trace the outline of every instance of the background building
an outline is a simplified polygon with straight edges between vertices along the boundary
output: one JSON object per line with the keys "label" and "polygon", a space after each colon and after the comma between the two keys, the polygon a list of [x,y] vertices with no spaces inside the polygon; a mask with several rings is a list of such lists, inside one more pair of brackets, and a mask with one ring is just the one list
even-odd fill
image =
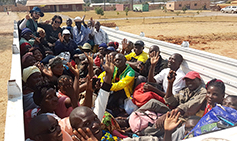
{"label": "background building", "polygon": [[174,1],[168,1],[166,4],[166,8],[169,10],[182,10],[182,8],[186,6],[187,9],[196,10],[200,9],[207,10],[205,9],[210,9],[210,0],[176,0]]}
{"label": "background building", "polygon": [[35,6],[41,7],[42,11],[47,12],[51,12],[68,11],[80,11],[84,10],[82,8],[83,3],[84,5],[84,1],[82,0],[28,0],[26,4],[26,6],[27,6],[29,10],[33,8]]}

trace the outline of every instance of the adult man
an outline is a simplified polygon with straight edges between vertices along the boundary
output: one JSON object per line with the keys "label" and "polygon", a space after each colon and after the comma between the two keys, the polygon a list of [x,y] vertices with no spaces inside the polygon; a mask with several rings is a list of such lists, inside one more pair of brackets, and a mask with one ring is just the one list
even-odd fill
{"label": "adult man", "polygon": [[[114,65],[117,67],[114,67],[114,71],[112,81],[112,86],[110,90],[114,93],[110,95],[107,107],[113,111],[115,116],[120,104],[122,106],[124,99],[128,98],[126,97],[130,98],[133,91],[132,89],[133,87],[134,82],[135,72],[127,63],[126,65],[126,59],[123,54],[118,53],[117,55],[116,53],[114,60]],[[103,81],[103,79],[106,74],[105,72],[104,72],[100,74],[98,78],[101,78],[102,83]]]}
{"label": "adult man", "polygon": [[62,52],[67,52],[67,50],[70,54],[71,58],[73,57],[74,53],[77,48],[77,47],[76,43],[72,40],[70,35],[71,35],[70,31],[68,29],[64,29],[62,33],[62,37],[60,32],[59,35],[59,39],[55,42],[54,53],[56,55],[60,54]]}
{"label": "adult man", "polygon": [[[185,75],[185,74],[180,68],[180,66],[183,60],[183,58],[180,54],[176,53],[172,55],[171,56],[168,61],[168,66],[169,68],[164,69],[158,74],[154,77],[154,73],[155,67],[157,63],[159,60],[159,53],[152,52],[154,53],[151,53],[150,61],[151,63],[151,67],[149,71],[148,78],[148,82],[159,83],[157,84],[162,83],[162,86],[165,93],[167,90],[168,84],[168,80],[167,78],[169,74],[170,70],[172,70],[175,75],[176,73],[176,78],[173,84],[173,94],[177,94],[181,89],[185,87],[185,83],[183,79],[183,78]],[[165,96],[163,95],[161,94],[161,96]]]}
{"label": "adult man", "polygon": [[[175,78],[175,76],[171,78],[168,82],[168,88],[164,98],[165,102],[170,106],[174,108],[178,107],[177,108],[183,112],[180,113],[186,113],[186,115],[189,115],[193,111],[195,115],[195,109],[199,109],[195,107],[198,106],[202,104],[206,97],[206,89],[203,87],[201,78],[199,74],[200,73],[198,73],[194,71],[189,71],[191,72],[187,73],[183,79],[184,79],[186,84],[186,88],[179,91],[179,93],[174,95],[172,93],[172,89]],[[187,110],[188,108],[192,108],[194,110]]]}
{"label": "adult man", "polygon": [[156,55],[158,52],[159,58],[159,59],[155,67],[155,70],[154,75],[156,75],[162,71],[160,70],[164,70],[162,69],[167,68],[168,62],[169,61],[165,60],[161,57],[159,47],[156,45],[152,45],[149,49],[149,57],[145,63],[144,66],[142,64],[138,64],[142,67],[139,68],[141,68],[140,70],[140,74],[146,77],[147,77],[151,66],[150,58],[152,53],[155,52]]}
{"label": "adult man", "polygon": [[38,27],[37,22],[39,18],[39,17],[43,17],[44,15],[44,14],[41,10],[40,8],[36,7],[34,7],[31,11],[30,9],[31,19],[29,15],[26,15],[26,17],[19,26],[20,29],[23,30],[23,28],[27,27],[28,28],[31,30],[34,36],[37,36],[37,29]]}
{"label": "adult man", "polygon": [[[90,30],[87,26],[84,21],[85,16],[83,16],[82,20],[80,17],[76,17],[74,20],[76,26],[73,29],[73,39],[77,45],[81,45],[81,46],[89,40],[89,36]],[[83,24],[83,25],[80,24],[84,23]]]}
{"label": "adult man", "polygon": [[147,53],[146,53],[143,51],[144,47],[144,42],[140,40],[139,40],[135,42],[134,52],[131,53],[125,56],[127,60],[127,64],[129,64],[134,70],[138,71],[139,69],[139,67],[138,67],[140,63],[145,63],[148,58]]}
{"label": "adult man", "polygon": [[95,24],[95,29],[96,30],[92,31],[92,35],[94,36],[94,41],[95,45],[100,45],[102,43],[106,43],[107,45],[108,41],[108,37],[107,33],[100,28],[100,26],[101,26],[99,21],[96,21]]}

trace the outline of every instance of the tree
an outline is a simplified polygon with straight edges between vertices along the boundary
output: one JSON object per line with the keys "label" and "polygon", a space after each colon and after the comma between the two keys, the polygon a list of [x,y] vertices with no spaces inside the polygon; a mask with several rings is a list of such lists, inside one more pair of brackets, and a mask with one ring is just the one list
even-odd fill
{"label": "tree", "polygon": [[104,14],[104,10],[100,7],[96,7],[95,10],[96,14],[101,15],[103,16]]}
{"label": "tree", "polygon": [[128,16],[129,8],[127,7],[125,8],[126,16]]}
{"label": "tree", "polygon": [[184,14],[187,9],[187,7],[185,6],[182,7],[183,12]]}

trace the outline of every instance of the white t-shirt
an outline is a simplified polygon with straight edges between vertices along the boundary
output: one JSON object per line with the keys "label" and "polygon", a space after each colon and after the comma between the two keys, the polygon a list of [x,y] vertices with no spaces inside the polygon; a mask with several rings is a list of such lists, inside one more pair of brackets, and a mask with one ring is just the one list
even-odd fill
{"label": "white t-shirt", "polygon": [[[183,79],[185,75],[185,73],[179,68],[176,72],[177,76],[176,74],[176,78],[173,84],[173,88],[172,92],[174,95],[178,93],[181,89],[185,87],[185,81]],[[167,77],[169,73],[170,69],[171,68],[168,68],[164,69],[158,74],[153,78],[155,79],[157,83],[162,83],[162,86],[165,92],[167,91],[168,83],[168,81]]]}

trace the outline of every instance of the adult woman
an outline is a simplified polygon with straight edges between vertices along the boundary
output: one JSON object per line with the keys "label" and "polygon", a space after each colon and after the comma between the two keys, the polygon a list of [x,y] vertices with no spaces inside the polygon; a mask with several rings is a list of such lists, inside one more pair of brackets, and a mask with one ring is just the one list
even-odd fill
{"label": "adult woman", "polygon": [[52,19],[52,20],[51,24],[46,24],[49,22],[43,23],[39,23],[38,26],[44,29],[46,33],[46,39],[51,47],[55,46],[55,43],[58,39],[58,34],[63,32],[62,31],[62,30],[60,26],[62,22],[62,20],[61,16],[57,15],[55,15]]}
{"label": "adult woman", "polygon": [[35,57],[36,61],[41,61],[43,59],[43,55],[40,49],[36,47],[35,48],[31,48],[29,51],[30,53],[31,51],[34,57]]}

